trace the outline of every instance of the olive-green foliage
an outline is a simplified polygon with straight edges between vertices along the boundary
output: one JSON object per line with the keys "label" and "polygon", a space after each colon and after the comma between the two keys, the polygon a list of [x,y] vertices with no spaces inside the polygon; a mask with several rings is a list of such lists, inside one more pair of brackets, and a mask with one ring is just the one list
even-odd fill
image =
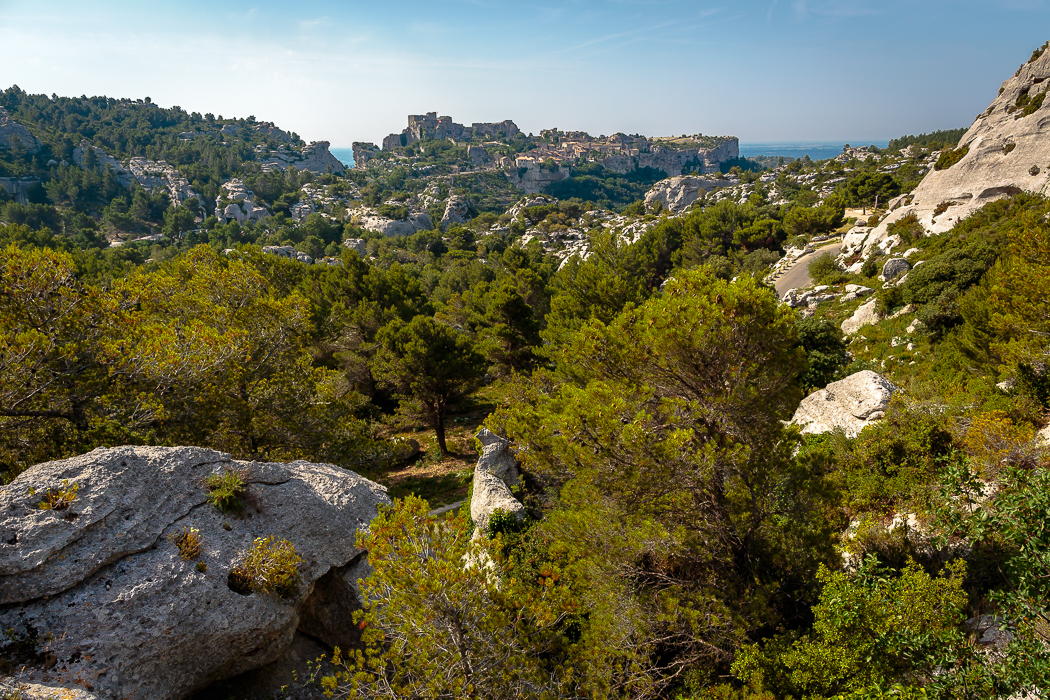
{"label": "olive-green foliage", "polygon": [[185,560],[192,560],[201,554],[203,541],[197,528],[184,527],[182,531],[171,534],[171,539],[178,551],[181,558]]}
{"label": "olive-green foliage", "polygon": [[818,207],[795,206],[784,216],[783,225],[789,235],[793,236],[821,234],[830,232],[842,224],[844,212],[842,208],[825,204]]}
{"label": "olive-green foliage", "polygon": [[964,158],[968,152],[968,145],[953,149],[949,148],[942,151],[933,168],[938,171],[945,170],[950,168]]}
{"label": "olive-green foliage", "polygon": [[885,204],[893,197],[901,193],[900,185],[894,177],[888,173],[870,172],[864,172],[850,178],[846,183],[844,191],[845,202],[851,206],[874,206],[877,200],[880,204]]}
{"label": "olive-green foliage", "polygon": [[298,593],[300,582],[300,568],[304,562],[296,552],[293,544],[286,539],[278,539],[273,535],[263,538],[257,538],[244,556],[229,572],[229,586],[237,592],[261,592],[273,594],[280,598],[290,598]]}
{"label": "olive-green foliage", "polygon": [[809,263],[807,269],[809,274],[813,281],[819,284],[835,284],[849,278],[845,274],[843,269],[831,252],[825,252],[818,256]]}
{"label": "olive-green foliage", "polygon": [[954,447],[953,438],[948,429],[947,417],[934,408],[912,405],[899,393],[890,400],[884,419],[868,427],[843,450],[840,456],[840,469],[836,477],[840,482],[848,508],[855,512],[870,510],[885,512],[908,508],[921,510],[929,508],[936,483]]}
{"label": "olive-green foliage", "polygon": [[491,568],[498,571],[508,564],[493,541],[471,541],[472,526],[466,518],[456,517],[439,522],[431,516],[426,502],[411,496],[382,511],[371,523],[367,534],[358,534],[358,546],[368,551],[373,572],[361,582],[366,608],[358,614],[362,649],[335,653],[335,671],[321,681],[326,692],[343,697],[365,696],[459,698],[550,698],[581,695],[607,697],[619,679],[594,673],[606,657],[626,661],[617,673],[633,677],[631,651],[617,649],[615,640],[591,633],[592,622],[579,617],[570,581],[557,564],[545,561],[536,570],[518,569],[517,575],[491,576]]}
{"label": "olive-green foliage", "polygon": [[742,624],[755,629],[774,619],[795,619],[817,562],[831,553],[819,541],[828,523],[811,508],[824,485],[813,461],[791,461],[791,440],[778,421],[789,416],[802,396],[796,378],[804,366],[791,312],[749,276],[728,284],[700,268],[679,274],[660,295],[605,324],[593,319],[555,349],[555,373],[538,372],[515,388],[507,406],[489,421],[519,444],[527,471],[558,487],[553,510],[529,531],[553,548],[569,548],[596,593],[588,597],[590,613],[606,615],[605,600],[618,600],[619,614],[629,620],[630,644],[646,649],[661,638],[669,670],[691,666],[694,682],[726,664]]}
{"label": "olive-green foliage", "polygon": [[923,238],[925,231],[918,219],[917,215],[911,213],[886,226],[888,235],[896,235],[900,236],[902,240],[908,242],[917,241]]}
{"label": "olive-green foliage", "polygon": [[960,129],[943,130],[920,134],[916,136],[909,135],[890,140],[887,150],[893,151],[905,148],[911,145],[915,145],[934,150],[951,147],[958,143],[967,130],[965,127]]}
{"label": "olive-green foliage", "polygon": [[874,557],[867,559],[855,574],[834,573],[822,567],[817,576],[823,590],[814,611],[816,618],[811,634],[801,636],[783,635],[741,649],[733,665],[733,673],[752,686],[771,691],[778,697],[793,697],[817,700],[877,687],[905,678],[910,686],[945,685],[945,677],[961,669],[974,659],[962,628],[967,594],[961,589],[966,569],[962,560],[948,567],[940,577],[931,577],[913,562],[898,573],[881,567]]}
{"label": "olive-green foliage", "polygon": [[205,486],[208,491],[207,500],[221,512],[239,512],[243,507],[246,494],[246,487],[247,469],[227,469],[208,475],[205,479]]}
{"label": "olive-green foliage", "polygon": [[816,316],[811,316],[806,318],[799,318],[795,323],[799,342],[806,353],[807,369],[799,378],[803,388],[808,392],[823,388],[829,383],[841,378],[840,374],[848,362],[846,346],[840,327],[828,319]]}
{"label": "olive-green foliage", "polygon": [[[48,488],[44,494],[42,499],[36,506],[42,510],[63,510],[69,507],[76,498],[79,490],[79,483],[75,481],[71,483],[68,479],[64,479],[60,487],[56,488]],[[35,496],[35,489],[30,488],[30,494]]]}

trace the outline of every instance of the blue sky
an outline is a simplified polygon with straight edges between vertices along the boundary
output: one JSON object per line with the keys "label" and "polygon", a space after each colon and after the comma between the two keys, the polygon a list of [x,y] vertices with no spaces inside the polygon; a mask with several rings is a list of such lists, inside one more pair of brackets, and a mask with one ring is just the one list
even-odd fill
{"label": "blue sky", "polygon": [[583,0],[564,2],[453,0],[382,2],[57,2],[0,0],[0,88],[16,84],[30,92],[152,98],[156,103],[227,116],[256,116],[311,139],[348,147],[355,140],[375,141],[404,127],[406,114],[436,110],[464,123],[513,119],[527,133],[549,127],[656,135],[690,133],[733,134],[745,141],[886,139],[906,133],[969,125],[994,97],[999,86],[1050,34],[1050,0]]}

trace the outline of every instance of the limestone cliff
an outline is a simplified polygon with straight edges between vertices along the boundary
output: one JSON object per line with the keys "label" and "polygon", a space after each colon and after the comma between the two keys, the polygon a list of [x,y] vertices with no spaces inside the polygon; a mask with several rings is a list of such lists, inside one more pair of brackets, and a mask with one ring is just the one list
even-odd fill
{"label": "limestone cliff", "polygon": [[864,239],[865,250],[876,244],[892,248],[896,241],[888,241],[888,225],[914,213],[928,233],[944,232],[989,202],[1024,191],[1047,194],[1050,184],[1050,105],[1043,104],[1050,77],[1050,51],[1040,50],[1009,79],[1003,83],[995,100],[975,121],[953,150],[941,154],[939,165],[929,172],[914,192],[891,203],[891,213]]}

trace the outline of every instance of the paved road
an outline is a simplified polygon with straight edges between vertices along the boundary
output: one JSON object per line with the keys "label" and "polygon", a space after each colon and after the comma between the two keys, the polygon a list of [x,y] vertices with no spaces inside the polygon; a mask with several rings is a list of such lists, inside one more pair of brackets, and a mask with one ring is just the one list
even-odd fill
{"label": "paved road", "polygon": [[837,250],[841,244],[841,241],[833,241],[797,259],[794,265],[773,284],[779,298],[790,289],[804,287],[810,283],[810,279],[807,266],[819,255],[833,248]]}

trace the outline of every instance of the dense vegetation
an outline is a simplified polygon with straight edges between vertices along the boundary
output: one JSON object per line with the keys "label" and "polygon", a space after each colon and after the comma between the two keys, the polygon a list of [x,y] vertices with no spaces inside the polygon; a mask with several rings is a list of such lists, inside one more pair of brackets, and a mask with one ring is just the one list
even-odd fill
{"label": "dense vegetation", "polygon": [[[126,214],[164,226],[179,210],[111,182],[95,166],[77,167],[91,196],[46,189],[31,205],[3,204],[0,226],[0,467],[7,482],[32,464],[114,444],[205,445],[245,459],[329,461],[380,478],[398,457],[397,432],[427,425],[436,455],[463,449],[446,431],[485,398],[489,429],[515,441],[525,477],[518,493],[527,510],[525,521],[496,516],[478,541],[467,509],[437,522],[417,496],[400,499],[359,537],[376,571],[363,583],[371,603],[360,614],[362,648],[340,652],[322,687],[338,696],[525,698],[685,698],[721,700],[1001,697],[1050,684],[1049,477],[1046,451],[1035,439],[1050,406],[1050,325],[1043,284],[1050,270],[1050,201],[1029,194],[995,202],[943,234],[924,238],[915,221],[901,220],[892,231],[918,250],[905,282],[884,288],[875,278],[887,255],[847,260],[854,274],[829,257],[813,270],[827,284],[877,287],[878,304],[890,317],[846,339],[838,328],[862,300],[824,305],[808,317],[780,304],[763,279],[785,245],[842,229],[845,206],[869,206],[910,190],[922,169],[913,158],[888,173],[872,162],[793,162],[765,182],[741,167],[735,174],[752,189],[747,197],[702,203],[684,216],[669,217],[635,202],[648,175],[569,182],[574,197],[530,207],[513,221],[492,198],[469,223],[388,239],[318,212],[296,224],[280,213],[254,225],[209,225],[147,244],[106,248],[97,235],[102,220]],[[32,99],[7,91],[4,104],[47,138],[44,155],[2,152],[4,167],[43,174],[65,134],[112,140],[114,152],[177,158],[184,145],[165,136],[197,123],[179,111],[120,101]],[[881,420],[853,438],[839,432],[813,436],[785,424],[804,394],[861,369],[876,369],[902,387]],[[304,184],[359,190],[369,204],[392,208],[429,184],[418,172],[394,167],[346,177],[250,173],[250,159],[238,165],[270,203],[291,203]],[[269,540],[243,561],[244,585],[295,595],[294,545]],[[587,229],[591,255],[560,263],[537,239],[522,245],[524,231],[563,231],[570,225]],[[609,200],[649,227],[631,245],[597,223],[596,202]],[[340,258],[338,265],[309,265],[262,253],[258,244],[274,242]],[[207,485],[215,506],[235,513],[242,484],[230,473]],[[975,642],[992,622],[1011,634],[992,655]],[[285,562],[280,580],[259,579],[251,565],[266,556]],[[117,120],[124,113],[165,115],[151,128]],[[341,245],[345,238],[366,238],[367,259]],[[202,187],[224,176],[221,167],[196,176]],[[127,212],[112,203],[130,195]]]}
{"label": "dense vegetation", "polygon": [[889,142],[887,150],[892,151],[899,150],[913,145],[932,150],[937,150],[954,147],[966,132],[966,127],[948,130],[941,130],[915,135],[907,135],[893,139]]}

